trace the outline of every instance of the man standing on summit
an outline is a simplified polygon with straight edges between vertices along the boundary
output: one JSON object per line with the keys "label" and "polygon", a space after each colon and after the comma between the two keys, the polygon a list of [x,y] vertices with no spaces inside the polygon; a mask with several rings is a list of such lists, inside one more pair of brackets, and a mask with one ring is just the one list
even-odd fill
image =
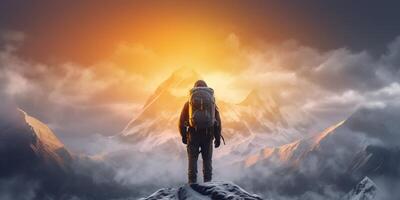
{"label": "man standing on summit", "polygon": [[204,182],[208,182],[212,180],[212,163],[213,141],[215,139],[214,144],[216,149],[220,146],[221,136],[221,122],[218,109],[215,103],[214,90],[206,85],[204,80],[198,80],[190,91],[189,100],[185,104],[180,115],[179,128],[183,143],[187,144],[188,166],[188,183],[196,183],[197,179],[197,162],[200,152],[203,160],[203,174]]}

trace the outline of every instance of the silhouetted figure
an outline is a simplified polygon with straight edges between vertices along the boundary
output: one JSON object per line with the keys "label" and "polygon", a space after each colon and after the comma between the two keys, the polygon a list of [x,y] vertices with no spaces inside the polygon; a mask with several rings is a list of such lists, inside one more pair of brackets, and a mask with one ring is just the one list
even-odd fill
{"label": "silhouetted figure", "polygon": [[199,154],[201,153],[203,161],[203,174],[204,182],[208,182],[212,180],[212,164],[213,142],[214,138],[215,149],[220,146],[221,136],[221,121],[218,109],[215,103],[214,93],[213,89],[208,87],[204,80],[198,80],[190,91],[190,96],[188,102],[185,103],[180,116],[179,124],[179,128],[183,143],[187,144],[188,164],[188,183],[196,183],[197,179],[197,162]]}

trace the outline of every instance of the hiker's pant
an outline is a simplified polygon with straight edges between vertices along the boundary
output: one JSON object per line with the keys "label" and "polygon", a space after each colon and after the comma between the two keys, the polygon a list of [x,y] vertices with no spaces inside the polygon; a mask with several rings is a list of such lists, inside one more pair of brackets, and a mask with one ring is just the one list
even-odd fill
{"label": "hiker's pant", "polygon": [[213,147],[212,138],[211,138],[204,141],[198,142],[189,141],[187,146],[188,162],[188,182],[191,183],[196,183],[197,179],[197,163],[200,152],[202,157],[203,163],[203,176],[204,182],[208,182],[211,181],[212,177],[212,159]]}

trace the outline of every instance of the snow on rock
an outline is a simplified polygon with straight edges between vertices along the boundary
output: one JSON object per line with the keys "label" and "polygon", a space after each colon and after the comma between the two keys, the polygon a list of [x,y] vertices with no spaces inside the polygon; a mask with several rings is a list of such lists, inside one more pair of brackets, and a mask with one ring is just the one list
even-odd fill
{"label": "snow on rock", "polygon": [[[51,169],[55,171],[59,170],[62,171],[66,170],[66,164],[70,162],[72,158],[72,156],[53,132],[42,122],[26,113],[22,110],[15,107],[7,109],[7,112],[1,110],[0,115],[4,116],[0,120],[0,155],[10,160],[4,164],[2,169],[12,170],[23,169],[30,167],[44,171]],[[33,167],[35,163],[41,166]]]}
{"label": "snow on rock", "polygon": [[47,147],[53,151],[55,151],[60,148],[63,148],[64,146],[61,142],[56,136],[50,129],[49,127],[37,119],[33,117],[28,115],[27,113],[20,109],[19,111],[23,113],[25,118],[26,123],[31,127],[36,135]]}
{"label": "snow on rock", "polygon": [[373,181],[367,177],[365,177],[362,181],[355,186],[351,191],[344,196],[342,200],[372,200],[376,199],[377,193],[377,187]]}
{"label": "snow on rock", "polygon": [[216,199],[221,200],[261,200],[262,198],[257,195],[251,194],[245,191],[245,190],[234,184],[229,182],[209,182],[211,183],[191,184],[189,185],[187,184],[178,188],[169,188],[161,189],[156,192],[148,197],[140,199],[143,200],[154,200],[158,199],[165,200],[184,200],[188,199],[193,200],[212,200]]}
{"label": "snow on rock", "polygon": [[244,161],[245,167],[250,167],[263,161],[269,160],[279,163],[293,164],[293,167],[297,163],[299,163],[312,152],[320,148],[321,142],[326,142],[323,140],[328,140],[330,135],[334,134],[335,130],[342,126],[346,121],[342,121],[330,127],[329,127],[319,134],[308,138],[306,138],[287,144],[275,148],[267,147],[254,154],[247,157]]}
{"label": "snow on rock", "polygon": [[[220,113],[223,125],[222,133],[229,145],[227,145],[215,152],[214,158],[218,159],[222,159],[226,162],[236,163],[243,159],[243,157],[253,153],[266,145],[270,146],[283,145],[301,138],[304,134],[304,126],[289,119],[294,113],[283,110],[281,106],[272,94],[261,93],[253,89],[241,103],[223,101],[226,99],[217,99],[217,103]],[[164,149],[168,148],[172,151],[180,151],[182,148],[177,127],[180,112],[184,104],[187,100],[189,91],[195,81],[201,79],[201,75],[192,69],[182,68],[173,73],[169,78],[162,82],[148,99],[139,113],[135,113],[132,119],[118,136],[124,142],[128,142],[135,145],[143,152],[154,152],[154,149],[159,147]],[[179,143],[173,146],[168,146],[171,140]],[[301,119],[309,119],[304,113]]]}

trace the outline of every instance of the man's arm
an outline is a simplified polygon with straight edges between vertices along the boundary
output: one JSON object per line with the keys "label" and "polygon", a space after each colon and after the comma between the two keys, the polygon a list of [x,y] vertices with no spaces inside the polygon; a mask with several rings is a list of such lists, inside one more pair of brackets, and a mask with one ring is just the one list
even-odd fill
{"label": "man's arm", "polygon": [[182,141],[186,140],[187,129],[186,124],[188,120],[189,115],[188,110],[188,102],[186,102],[182,110],[180,115],[179,124],[178,126],[180,134],[182,138]]}
{"label": "man's arm", "polygon": [[216,147],[218,147],[220,145],[221,135],[222,125],[220,116],[218,107],[216,105],[215,113],[216,125],[215,123],[214,130],[215,146]]}

